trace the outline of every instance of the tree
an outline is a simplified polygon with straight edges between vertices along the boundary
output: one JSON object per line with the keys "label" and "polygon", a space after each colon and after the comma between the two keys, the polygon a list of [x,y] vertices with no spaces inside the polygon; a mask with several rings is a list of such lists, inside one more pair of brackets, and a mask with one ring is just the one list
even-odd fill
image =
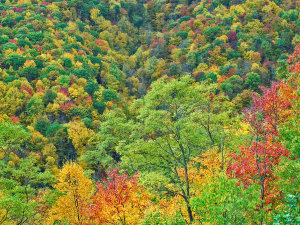
{"label": "tree", "polygon": [[224,92],[231,98],[235,97],[236,95],[242,91],[242,86],[243,82],[242,78],[237,75],[234,75],[228,79],[225,80],[220,86],[222,91]]}
{"label": "tree", "polygon": [[53,103],[53,102],[57,96],[57,92],[56,94],[53,90],[50,89],[47,89],[45,95],[43,97],[43,102],[45,105],[45,106],[49,104],[49,103]]}
{"label": "tree", "polygon": [[207,37],[208,41],[213,41],[222,31],[222,29],[221,28],[217,26],[212,26],[214,27],[208,27],[206,30],[205,28],[204,35],[208,36]]}
{"label": "tree", "polygon": [[11,49],[15,51],[19,48],[18,47],[16,44],[9,42],[3,45],[3,49],[6,50]]}
{"label": "tree", "polygon": [[89,95],[93,96],[95,92],[99,90],[99,84],[97,82],[93,81],[88,81],[85,87],[85,90],[88,94],[89,92]]}
{"label": "tree", "polygon": [[118,98],[116,94],[113,90],[108,89],[104,89],[102,93],[104,101],[105,102],[113,100],[117,100]]}
{"label": "tree", "polygon": [[100,128],[99,127],[98,138],[97,149],[103,151],[108,155],[112,157],[115,161],[120,161],[120,157],[116,151],[116,147],[118,144],[120,140],[126,140],[130,134],[130,127],[134,126],[134,124],[127,121],[126,116],[123,112],[119,110],[114,110],[116,111],[111,111],[106,114],[105,115],[105,120],[102,124]]}
{"label": "tree", "polygon": [[219,176],[214,176],[213,180],[201,186],[199,190],[200,194],[192,198],[192,206],[196,214],[197,214],[202,218],[201,221],[205,223],[212,224],[245,224],[255,222],[256,216],[254,213],[256,210],[257,206],[260,202],[259,195],[259,187],[254,185],[249,188],[245,189],[242,185],[238,185],[238,179],[230,179],[224,174],[223,174]]}
{"label": "tree", "polygon": [[300,81],[299,77],[300,69],[299,65],[300,49],[300,45],[297,46],[293,55],[289,57],[288,61],[290,64],[289,68],[286,70],[285,77],[288,84],[296,90],[296,98],[292,100],[292,104],[290,109],[292,113],[288,117],[283,123],[279,125],[278,130],[279,135],[278,139],[291,153],[290,158],[283,158],[279,163],[275,170],[275,174],[279,179],[275,182],[276,186],[280,189],[284,197],[279,205],[273,213],[273,219],[276,224],[292,224],[297,223],[297,216],[299,213],[299,200],[298,189],[299,183],[297,180],[299,172],[300,140],[299,141],[300,131],[300,126],[299,121],[300,117],[299,108],[300,102],[298,86]]}
{"label": "tree", "polygon": [[74,122],[72,124],[71,122],[68,128],[68,136],[72,141],[72,143],[74,147],[77,151],[78,155],[82,155],[86,150],[86,145],[89,140],[93,135],[93,131],[85,127],[85,126],[82,122],[78,123]]}
{"label": "tree", "polygon": [[91,76],[90,72],[86,69],[82,68],[81,69],[77,69],[73,71],[73,74],[79,78],[85,78],[86,80],[90,80],[89,79]]}
{"label": "tree", "polygon": [[[270,88],[261,87],[262,93],[263,91],[261,98],[259,95],[255,94],[252,95],[254,105],[250,111],[246,111],[246,119],[253,125],[254,131],[258,134],[270,134],[278,136],[278,126],[289,119],[293,114],[293,106],[294,102],[297,98],[297,96],[294,88],[284,81],[278,82],[273,82]],[[262,118],[259,117],[260,112],[262,114]]]}
{"label": "tree", "polygon": [[291,195],[287,195],[287,196],[285,199],[285,208],[280,210],[280,211],[275,212],[275,215],[273,216],[274,222],[273,220],[273,224],[295,224],[299,223],[299,219],[297,215],[299,215],[299,197],[297,196]]}
{"label": "tree", "polygon": [[233,161],[228,165],[227,171],[229,175],[234,171],[235,172],[234,176],[238,178],[247,186],[251,185],[253,183],[258,183],[261,187],[261,191],[260,195],[262,200],[261,208],[263,211],[264,204],[267,205],[273,202],[276,196],[277,189],[271,184],[275,181],[276,177],[274,174],[274,168],[280,161],[282,157],[288,157],[289,153],[282,145],[271,138],[273,137],[268,137],[268,139],[263,141],[259,141],[257,140],[253,141],[250,147],[242,146],[240,155],[231,155]]}
{"label": "tree", "polygon": [[26,110],[29,116],[33,115],[34,116],[38,114],[41,114],[44,109],[44,105],[42,99],[40,99],[35,96],[33,96],[30,100],[27,105],[27,110]]}
{"label": "tree", "polygon": [[36,67],[31,66],[23,68],[20,74],[21,74],[21,76],[27,77],[25,78],[29,81],[27,82],[30,82],[35,79],[38,78],[39,74],[38,69]]}
{"label": "tree", "polygon": [[293,55],[288,58],[287,62],[290,64],[289,69],[290,72],[293,73],[299,74],[300,72],[300,65],[299,61],[300,57],[300,44],[296,46]]}
{"label": "tree", "polygon": [[176,63],[172,63],[169,68],[169,70],[168,75],[171,76],[178,75],[180,72],[180,66]]}
{"label": "tree", "polygon": [[[157,190],[166,192],[170,194],[178,194],[184,199],[190,222],[194,221],[190,203],[190,186],[188,164],[192,157],[199,155],[210,145],[211,140],[207,134],[204,127],[195,118],[201,119],[200,113],[205,118],[207,113],[214,114],[218,114],[221,109],[208,112],[202,109],[209,105],[209,101],[221,102],[220,99],[211,97],[215,94],[215,86],[210,86],[206,84],[202,84],[194,83],[194,80],[188,76],[184,76],[179,79],[168,79],[166,76],[151,85],[151,89],[147,94],[143,100],[134,102],[138,109],[137,121],[134,126],[130,136],[126,139],[120,142],[117,151],[122,155],[122,163],[130,168],[150,174],[156,173],[168,181],[169,185],[160,185]],[[181,168],[185,171],[183,180],[179,175]],[[211,130],[209,132],[220,132]],[[151,180],[151,174],[148,179]]]}
{"label": "tree", "polygon": [[4,63],[8,66],[12,66],[14,70],[18,70],[19,68],[23,66],[26,60],[25,58],[17,54],[12,54],[8,56],[4,59]]}
{"label": "tree", "polygon": [[103,113],[106,108],[106,104],[105,103],[101,101],[98,101],[93,103],[94,108],[98,111],[99,114],[103,114]]}
{"label": "tree", "polygon": [[48,127],[50,124],[49,120],[46,118],[41,118],[37,119],[34,125],[35,130],[39,132],[43,135],[46,136],[46,132]]}
{"label": "tree", "polygon": [[54,206],[50,209],[47,224],[52,224],[56,222],[60,222],[72,224],[83,224],[88,222],[89,220],[87,212],[87,208],[90,204],[94,192],[91,180],[84,175],[83,170],[78,164],[73,162],[71,163],[66,163],[59,173],[58,179],[58,183],[55,187],[62,193],[58,198]]}
{"label": "tree", "polygon": [[[299,140],[300,132],[300,123],[298,122],[300,119],[299,106],[300,108],[300,94],[298,88],[300,84],[299,73],[300,75],[300,45],[295,47],[293,55],[289,57],[287,61],[290,65],[285,74],[287,85],[288,83],[287,90],[290,90],[290,91],[286,93],[291,93],[291,87],[293,89],[292,96],[288,95],[287,98],[290,98],[287,106],[290,105],[288,116],[279,127],[279,140],[294,154],[290,157],[293,159],[298,159],[300,156],[300,138]],[[278,106],[281,107],[283,106]]]}
{"label": "tree", "polygon": [[258,86],[261,82],[260,75],[256,73],[255,73],[252,72],[247,74],[247,78],[245,79],[245,83],[246,87],[250,89],[251,90],[256,91],[258,87]]}
{"label": "tree", "polygon": [[91,217],[93,221],[97,222],[97,224],[120,224],[124,225],[129,224],[137,224],[143,217],[145,209],[149,206],[147,190],[138,184],[138,177],[136,173],[132,178],[128,175],[126,173],[122,174],[120,172],[116,167],[111,171],[107,171],[107,178],[103,180],[97,184],[97,192],[93,198],[93,203],[91,209]]}
{"label": "tree", "polygon": [[72,60],[69,58],[65,58],[67,57],[63,58],[62,57],[63,65],[63,66],[67,68],[71,68],[72,66]]}
{"label": "tree", "polygon": [[3,152],[4,150],[4,161],[6,164],[9,160],[9,156],[11,152],[19,156],[20,157],[24,157],[26,154],[26,147],[25,147],[29,140],[31,135],[30,132],[20,125],[15,125],[11,123],[7,122],[0,124],[0,151]]}
{"label": "tree", "polygon": [[44,33],[42,32],[31,32],[27,34],[28,39],[35,44],[37,44],[37,43],[42,41],[44,38]]}
{"label": "tree", "polygon": [[33,224],[31,223],[38,215],[38,214],[44,212],[39,210],[39,203],[36,198],[38,195],[38,190],[42,187],[48,186],[54,184],[54,177],[49,171],[43,172],[38,164],[36,159],[32,157],[27,157],[29,158],[22,159],[15,165],[12,163],[7,164],[5,161],[0,160],[0,188],[1,192],[0,199],[0,212],[3,210],[3,215],[0,214],[0,224]]}
{"label": "tree", "polygon": [[130,128],[131,124],[127,123],[125,115],[116,110],[117,111],[110,111],[104,115],[105,120],[102,122],[97,135],[96,140],[95,146],[88,147],[87,150],[82,157],[88,165],[89,169],[95,170],[94,176],[96,180],[102,177],[100,176],[106,173],[105,171],[109,165],[113,162],[120,162],[120,155],[116,151],[116,147],[121,139],[126,139],[130,133]]}
{"label": "tree", "polygon": [[[274,202],[277,197],[278,199],[278,190],[273,184],[276,178],[274,173],[274,169],[280,162],[282,157],[288,157],[290,153],[276,138],[279,136],[278,127],[292,115],[292,108],[293,101],[296,97],[293,89],[285,82],[280,82],[276,83],[272,83],[271,88],[261,88],[263,92],[262,96],[260,98],[257,94],[253,94],[253,107],[249,110],[245,111],[245,119],[251,126],[253,138],[249,146],[241,146],[241,154],[231,154],[232,161],[227,168],[227,173],[230,174],[234,171],[234,176],[238,178],[247,186],[251,185],[253,183],[259,183],[261,191],[260,195],[262,202],[260,206],[261,211],[263,214],[264,206]],[[263,221],[263,216],[260,221],[261,225]]]}

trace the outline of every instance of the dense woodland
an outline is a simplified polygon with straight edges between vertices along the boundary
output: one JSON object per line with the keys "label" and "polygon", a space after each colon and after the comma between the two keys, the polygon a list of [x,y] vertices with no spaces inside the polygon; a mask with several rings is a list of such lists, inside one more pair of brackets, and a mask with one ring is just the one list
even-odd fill
{"label": "dense woodland", "polygon": [[0,0],[0,210],[0,225],[95,225],[102,224],[119,225],[250,224],[300,224],[299,197],[300,114],[300,2],[295,0],[59,0]]}

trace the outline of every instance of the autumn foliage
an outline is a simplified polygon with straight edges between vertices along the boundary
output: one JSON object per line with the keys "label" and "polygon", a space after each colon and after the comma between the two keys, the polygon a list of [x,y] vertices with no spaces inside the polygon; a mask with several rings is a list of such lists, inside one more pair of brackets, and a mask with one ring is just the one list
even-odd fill
{"label": "autumn foliage", "polygon": [[261,97],[257,94],[253,94],[253,105],[251,109],[245,111],[245,121],[249,123],[251,128],[251,132],[254,140],[250,142],[250,146],[245,145],[240,147],[241,151],[239,154],[231,154],[230,156],[232,159],[227,169],[228,174],[232,173],[237,178],[247,187],[253,183],[259,183],[261,186],[261,198],[264,202],[266,204],[274,203],[277,199],[282,197],[279,190],[274,185],[274,181],[279,178],[274,175],[274,169],[279,163],[282,157],[288,157],[291,153],[277,140],[276,140],[279,135],[278,129],[281,124],[289,120],[289,119],[295,112],[293,111],[295,102],[298,98],[294,89],[288,83],[281,81],[282,82],[272,83],[270,88],[261,87],[262,93]]}
{"label": "autumn foliage", "polygon": [[169,0],[50,0],[0,0],[0,225],[88,225],[109,224],[120,225],[251,224],[299,224],[299,211],[300,103],[300,38],[299,34],[300,2],[295,0]]}
{"label": "autumn foliage", "polygon": [[57,221],[58,222],[66,222],[72,224],[86,224],[89,220],[89,216],[86,210],[91,203],[91,198],[93,194],[93,190],[92,181],[86,177],[83,173],[83,169],[78,165],[74,163],[65,164],[60,172],[56,189],[61,192],[55,204],[52,208],[49,213],[50,217],[47,223],[52,224]]}
{"label": "autumn foliage", "polygon": [[129,175],[120,173],[119,169],[115,168],[113,170],[107,172],[107,178],[96,184],[97,189],[97,193],[93,197],[93,203],[90,209],[91,217],[93,221],[97,222],[97,224],[137,224],[143,217],[146,208],[148,208],[150,203],[148,198],[149,198],[146,189],[138,184],[138,175],[136,174],[131,178]]}

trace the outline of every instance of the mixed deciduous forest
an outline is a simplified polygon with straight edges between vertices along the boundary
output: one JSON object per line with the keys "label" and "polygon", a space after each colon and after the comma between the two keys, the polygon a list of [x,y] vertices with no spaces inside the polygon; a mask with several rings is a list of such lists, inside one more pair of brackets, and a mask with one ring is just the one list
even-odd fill
{"label": "mixed deciduous forest", "polygon": [[299,196],[300,112],[300,2],[295,0],[49,0],[0,0],[0,225],[146,225],[225,224],[231,225],[300,224]]}

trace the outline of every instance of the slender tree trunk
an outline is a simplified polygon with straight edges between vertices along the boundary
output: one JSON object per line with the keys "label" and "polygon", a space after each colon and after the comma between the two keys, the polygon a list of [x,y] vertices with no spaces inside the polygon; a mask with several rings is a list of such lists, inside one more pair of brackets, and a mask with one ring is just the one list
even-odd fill
{"label": "slender tree trunk", "polygon": [[221,168],[223,171],[224,163],[224,152],[225,138],[225,132],[224,129],[222,133],[221,146],[221,159],[222,161]]}
{"label": "slender tree trunk", "polygon": [[[262,182],[261,187],[261,197],[262,201],[261,206],[261,210],[263,210],[264,204],[263,202],[264,198],[264,182]],[[263,223],[263,216],[260,220],[260,225],[264,224]]]}
{"label": "slender tree trunk", "polygon": [[194,219],[192,213],[192,211],[190,205],[187,205],[187,209],[189,217],[190,223],[191,224],[192,223]]}

